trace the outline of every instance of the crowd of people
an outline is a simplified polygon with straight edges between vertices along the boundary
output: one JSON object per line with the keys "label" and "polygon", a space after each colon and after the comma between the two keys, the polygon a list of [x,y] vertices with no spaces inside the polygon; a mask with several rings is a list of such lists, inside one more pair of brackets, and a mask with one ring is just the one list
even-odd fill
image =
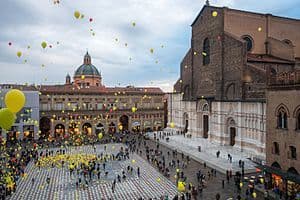
{"label": "crowd of people", "polygon": [[[193,183],[186,175],[185,170],[191,162],[191,158],[183,153],[176,150],[163,151],[159,140],[166,139],[174,133],[168,132],[159,132],[154,136],[154,140],[150,140],[142,133],[134,133],[116,133],[113,137],[108,135],[101,139],[85,140],[81,143],[94,145],[95,154],[68,154],[68,147],[77,144],[72,141],[57,141],[43,142],[45,141],[36,142],[16,143],[1,150],[1,155],[6,155],[1,157],[2,165],[0,172],[0,199],[4,199],[9,195],[16,190],[17,184],[20,177],[26,176],[25,169],[27,164],[32,161],[37,168],[52,167],[56,167],[68,170],[73,182],[75,188],[78,189],[89,187],[95,181],[106,178],[110,172],[106,166],[111,162],[116,162],[130,159],[132,153],[135,153],[144,158],[162,174],[171,180],[177,185],[180,183],[184,183],[184,189],[178,189],[179,193],[174,196],[173,200],[189,200],[202,198],[203,191],[206,190],[209,181],[217,177],[217,171],[208,167],[203,162],[203,169],[195,172],[198,181]],[[125,181],[130,177],[135,176],[140,177],[140,167],[133,164],[121,170],[115,178],[111,180],[111,189],[114,194],[118,183]],[[116,154],[96,153],[95,143],[102,143],[121,142],[125,144],[125,147],[120,148]],[[228,171],[226,175],[227,183],[233,178],[239,191],[239,185],[242,175],[238,174],[232,175],[232,171]],[[48,176],[45,180],[47,184],[51,184],[52,179]],[[169,195],[163,195],[158,199],[169,199]],[[219,199],[222,197],[218,192],[214,198]],[[31,180],[33,185],[36,180],[34,178]],[[222,180],[222,185],[224,189],[225,181]],[[240,194],[235,198],[240,199]],[[59,149],[54,151],[53,148]],[[248,191],[250,195],[252,191]],[[140,199],[144,199],[141,195]],[[176,134],[183,134],[179,132]]]}
{"label": "crowd of people", "polygon": [[25,169],[28,163],[34,159],[38,158],[38,152],[36,148],[30,144],[26,143],[15,143],[14,145],[10,145],[7,147],[3,144],[0,151],[0,162],[1,166],[0,171],[0,199],[3,200],[13,192],[16,190],[18,180],[22,177],[26,176]]}

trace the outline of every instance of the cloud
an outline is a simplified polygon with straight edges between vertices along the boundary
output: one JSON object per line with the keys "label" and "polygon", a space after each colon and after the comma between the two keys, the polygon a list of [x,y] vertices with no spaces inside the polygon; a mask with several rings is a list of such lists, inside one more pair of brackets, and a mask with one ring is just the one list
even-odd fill
{"label": "cloud", "polygon": [[[68,73],[72,76],[77,67],[82,64],[84,55],[87,48],[92,58],[93,64],[101,71],[105,85],[110,86],[121,84],[147,85],[151,82],[169,90],[179,76],[179,65],[190,45],[190,36],[191,32],[190,25],[201,9],[205,1],[183,0],[115,0],[109,1],[79,0],[75,1],[61,0],[59,5],[54,5],[52,0],[39,1],[35,0],[0,0],[1,17],[0,24],[2,28],[0,34],[0,65],[1,69],[0,78],[0,83],[26,83],[64,83],[64,76]],[[256,4],[249,0],[218,0],[210,2],[214,5],[242,8],[247,10],[278,13],[284,15],[290,15],[297,12],[288,10],[298,5],[297,1],[287,0],[283,2],[266,0]],[[76,20],[73,15],[76,9],[85,15],[84,19]],[[46,41],[53,48],[41,49],[41,41]],[[21,50],[24,55],[17,59],[16,52]],[[89,17],[93,18],[93,23],[88,22]],[[150,54],[150,48],[154,48],[154,53]],[[135,27],[131,26],[133,22],[137,23]],[[8,46],[8,42],[12,42],[13,46]],[[29,44],[31,49],[26,49]],[[277,9],[273,6],[266,5],[276,5]],[[27,59],[27,64],[23,61]],[[44,69],[40,65],[45,65]],[[91,35],[94,31],[95,36]]]}

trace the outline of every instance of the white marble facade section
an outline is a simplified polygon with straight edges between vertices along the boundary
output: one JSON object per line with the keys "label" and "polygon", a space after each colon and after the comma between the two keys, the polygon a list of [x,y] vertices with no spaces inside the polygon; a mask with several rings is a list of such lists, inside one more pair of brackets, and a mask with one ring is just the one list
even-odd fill
{"label": "white marble facade section", "polygon": [[[229,102],[215,101],[209,102],[204,99],[197,101],[182,101],[182,94],[169,94],[169,126],[172,121],[175,125],[174,129],[180,130],[184,130],[187,119],[188,123],[188,134],[192,134],[193,137],[207,137],[210,142],[217,143],[221,145],[230,145],[239,150],[248,152],[253,155],[254,154],[264,158],[265,157],[266,117],[266,104],[263,102],[240,102],[242,101]],[[205,128],[205,118],[208,119],[208,127]],[[204,133],[208,128],[207,135]]]}

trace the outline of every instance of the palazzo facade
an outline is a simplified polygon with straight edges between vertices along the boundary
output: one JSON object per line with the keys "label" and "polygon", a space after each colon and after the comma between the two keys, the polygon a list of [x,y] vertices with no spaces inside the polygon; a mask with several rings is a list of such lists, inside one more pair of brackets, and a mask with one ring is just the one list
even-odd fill
{"label": "palazzo facade", "polygon": [[126,131],[124,130],[136,131],[159,130],[164,128],[164,106],[165,100],[163,91],[159,88],[144,88],[131,86],[123,87],[107,87],[102,84],[102,78],[97,68],[92,64],[90,55],[87,53],[84,57],[84,62],[75,72],[72,83],[71,78],[68,74],[64,85],[43,85],[39,88],[40,94],[40,134],[45,137],[51,135],[54,137],[62,137],[66,135],[81,133],[91,135],[98,134],[99,132],[106,133],[113,133],[117,131]]}

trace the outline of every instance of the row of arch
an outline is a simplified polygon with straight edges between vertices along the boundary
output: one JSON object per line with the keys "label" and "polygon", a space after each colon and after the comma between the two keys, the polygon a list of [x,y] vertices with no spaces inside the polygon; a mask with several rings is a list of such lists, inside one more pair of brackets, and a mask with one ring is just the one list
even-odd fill
{"label": "row of arch", "polygon": [[[79,132],[79,130],[80,126],[78,124],[74,123],[70,123],[67,129],[65,125],[61,123],[59,123],[54,126],[54,136],[57,137],[64,136],[66,131],[67,130],[68,130],[69,134],[74,134]],[[101,123],[96,124],[95,129],[95,131],[92,130],[93,126],[90,122],[85,122],[81,127],[82,133],[87,135],[91,135],[93,132],[97,134],[104,131],[104,125]],[[47,137],[50,135],[51,125],[51,121],[50,119],[46,117],[42,117],[40,120],[40,129],[42,137]],[[122,126],[122,130],[128,130],[129,125],[129,117],[126,115],[124,115],[120,117],[119,121],[121,126]],[[108,125],[108,132],[112,133],[116,132],[118,127],[117,126],[114,122],[110,122]]]}
{"label": "row of arch", "polygon": [[[291,172],[290,173],[298,175],[299,174],[297,170],[293,167],[290,167],[287,171],[287,172]],[[276,162],[273,162],[271,166],[273,167],[281,170],[282,169],[279,163],[275,161]]]}

